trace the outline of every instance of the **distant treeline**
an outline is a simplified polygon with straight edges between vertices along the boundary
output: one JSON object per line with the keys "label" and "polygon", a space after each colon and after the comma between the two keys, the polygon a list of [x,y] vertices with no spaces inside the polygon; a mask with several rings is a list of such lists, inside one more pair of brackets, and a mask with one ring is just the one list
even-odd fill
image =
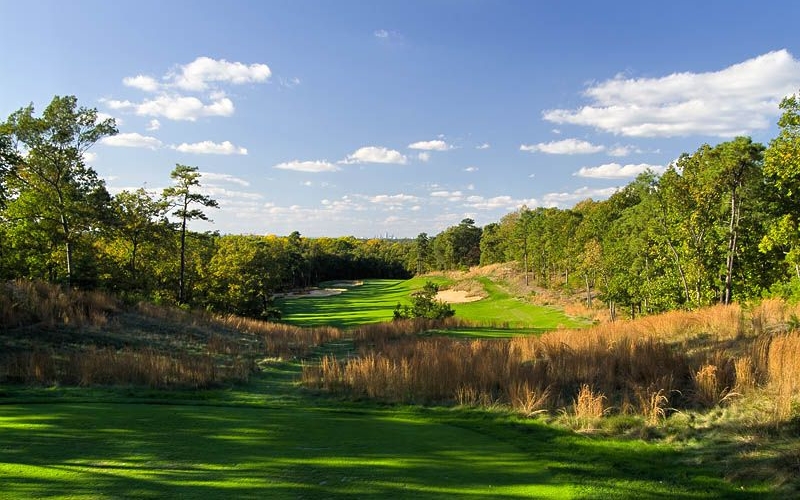
{"label": "distant treeline", "polygon": [[731,301],[772,294],[800,296],[800,106],[795,95],[783,99],[779,135],[766,147],[744,136],[683,155],[663,173],[646,172],[605,201],[586,200],[569,209],[525,207],[481,228],[468,218],[432,237],[423,232],[414,239],[303,238],[297,231],[288,236],[223,235],[188,231],[189,221],[204,218],[218,203],[201,192],[201,176],[196,167],[177,165],[171,176],[173,185],[157,194],[142,189],[110,195],[95,171],[84,163],[84,154],[95,142],[118,133],[113,119],[99,120],[96,110],[78,107],[76,97],[56,97],[38,118],[31,105],[14,113],[0,125],[0,279],[38,279],[84,289],[106,289],[132,299],[143,299],[252,316],[269,314],[274,293],[336,279],[373,278],[402,278],[434,270],[461,269],[475,265],[515,261],[528,284],[584,291],[587,303],[602,299],[615,315],[618,308],[631,315]]}

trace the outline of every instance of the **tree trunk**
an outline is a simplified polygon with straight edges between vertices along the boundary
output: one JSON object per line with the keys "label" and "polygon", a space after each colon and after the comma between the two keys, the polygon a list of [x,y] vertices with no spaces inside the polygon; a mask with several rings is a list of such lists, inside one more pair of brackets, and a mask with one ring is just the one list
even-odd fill
{"label": "tree trunk", "polygon": [[585,280],[587,299],[587,308],[591,308],[592,300],[591,290],[588,275],[588,273],[584,274]]}
{"label": "tree trunk", "polygon": [[72,256],[73,250],[71,238],[69,222],[62,212],[60,219],[65,238],[66,266],[66,280],[65,285],[68,291],[71,289],[72,275]]}
{"label": "tree trunk", "polygon": [[734,188],[731,194],[731,216],[729,224],[729,239],[726,263],[726,268],[725,287],[723,297],[723,304],[730,305],[732,298],[732,278],[737,241],[738,231],[738,227],[740,216],[740,203],[739,205],[736,189]]}
{"label": "tree trunk", "polygon": [[179,286],[179,295],[178,300],[179,304],[183,304],[185,299],[185,250],[186,228],[186,217],[184,216],[182,220],[180,243],[180,263]]}

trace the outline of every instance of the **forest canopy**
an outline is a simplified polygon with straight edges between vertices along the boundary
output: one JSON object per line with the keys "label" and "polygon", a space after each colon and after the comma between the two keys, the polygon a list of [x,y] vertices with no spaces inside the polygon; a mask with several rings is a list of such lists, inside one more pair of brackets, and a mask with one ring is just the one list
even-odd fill
{"label": "forest canopy", "polygon": [[800,105],[796,94],[782,100],[778,135],[766,147],[744,136],[684,153],[660,175],[648,170],[604,201],[587,199],[570,208],[523,207],[481,228],[469,217],[433,236],[422,233],[414,239],[359,239],[352,237],[305,238],[296,232],[289,235],[223,235],[190,231],[187,221],[207,218],[218,202],[201,194],[197,167],[177,164],[171,175],[172,185],[159,194],[142,188],[110,195],[102,178],[83,160],[87,151],[101,139],[118,133],[114,119],[99,120],[97,110],[80,107],[75,96],[56,96],[38,117],[32,105],[19,109],[0,124],[0,279],[39,279],[71,287],[109,290],[122,296],[254,316],[267,315],[274,294],[335,279],[402,278],[435,270],[464,269],[480,264],[513,262],[527,284],[582,292],[588,305],[602,299],[615,314],[617,309],[631,315],[741,300],[772,294],[800,298]]}

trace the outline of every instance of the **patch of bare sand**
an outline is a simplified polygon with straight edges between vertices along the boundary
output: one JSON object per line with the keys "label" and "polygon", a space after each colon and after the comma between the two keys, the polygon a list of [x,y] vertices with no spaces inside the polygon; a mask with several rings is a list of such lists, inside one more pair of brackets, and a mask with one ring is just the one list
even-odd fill
{"label": "patch of bare sand", "polygon": [[437,293],[436,299],[443,302],[452,304],[459,303],[466,303],[480,300],[484,297],[474,295],[470,295],[470,292],[462,290],[442,290]]}

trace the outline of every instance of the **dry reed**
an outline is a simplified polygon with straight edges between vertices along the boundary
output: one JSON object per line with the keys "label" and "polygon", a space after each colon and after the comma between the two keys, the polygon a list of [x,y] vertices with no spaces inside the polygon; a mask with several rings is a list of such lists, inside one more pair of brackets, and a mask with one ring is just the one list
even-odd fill
{"label": "dry reed", "polygon": [[352,332],[361,346],[358,357],[327,364],[328,368],[316,372],[310,365],[305,368],[304,381],[311,386],[330,388],[356,396],[392,401],[471,405],[490,405],[501,403],[525,414],[583,404],[603,396],[603,414],[611,411],[640,413],[652,426],[667,417],[669,411],[726,404],[732,398],[768,382],[784,405],[778,414],[787,419],[800,385],[800,359],[798,334],[773,339],[753,336],[740,306],[714,306],[698,312],[675,311],[658,316],[601,324],[586,330],[557,330],[538,337],[528,336],[505,340],[467,340],[442,337],[419,337],[416,333],[449,326],[422,322],[399,322],[371,325]]}

